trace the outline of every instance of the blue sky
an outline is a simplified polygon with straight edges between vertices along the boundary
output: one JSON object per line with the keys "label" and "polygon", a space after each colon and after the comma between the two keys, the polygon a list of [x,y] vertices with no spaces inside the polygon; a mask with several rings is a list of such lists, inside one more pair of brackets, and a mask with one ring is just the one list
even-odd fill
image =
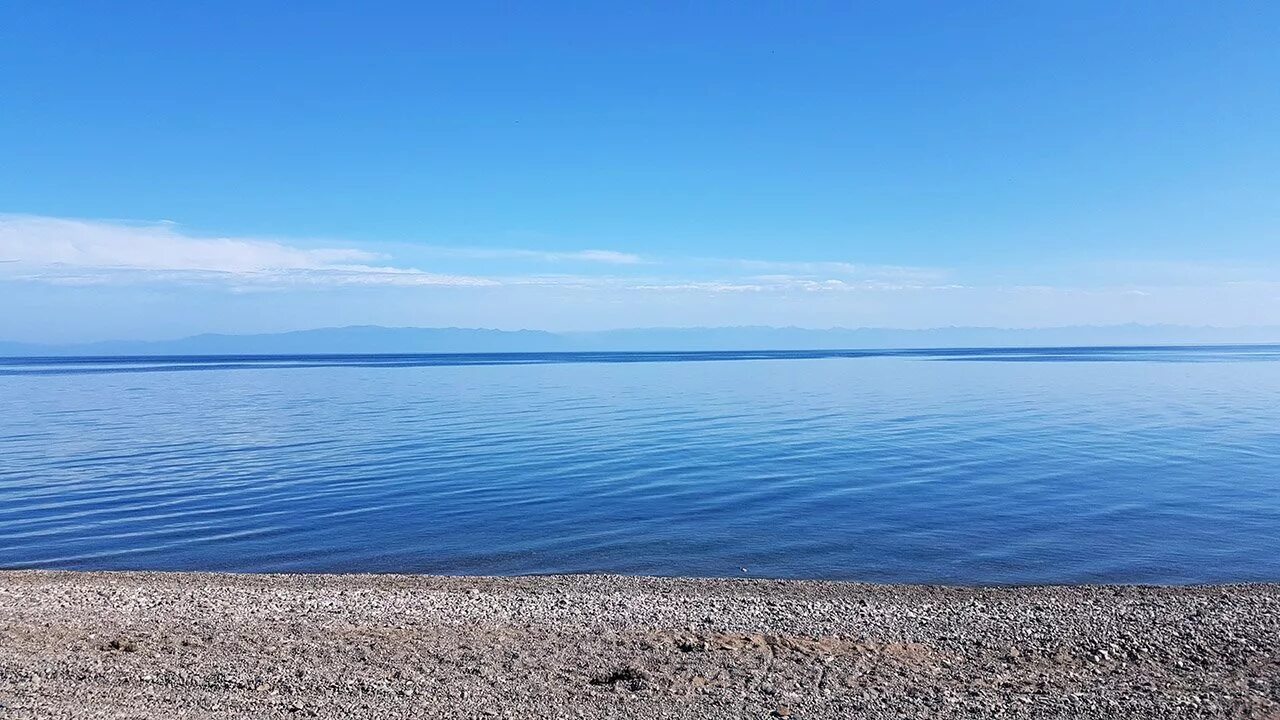
{"label": "blue sky", "polygon": [[0,338],[50,341],[277,330],[355,323],[580,329],[660,325],[939,326],[1159,322],[1229,325],[1280,323],[1280,5],[1266,2],[786,3],[306,3],[79,3],[18,0],[0,5],[0,304]]}

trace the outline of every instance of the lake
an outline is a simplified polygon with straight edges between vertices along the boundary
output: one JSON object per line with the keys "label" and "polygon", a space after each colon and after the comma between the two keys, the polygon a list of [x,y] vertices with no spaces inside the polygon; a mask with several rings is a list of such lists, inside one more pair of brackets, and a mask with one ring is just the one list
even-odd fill
{"label": "lake", "polygon": [[1280,346],[910,351],[0,359],[0,568],[33,568],[507,574],[587,572],[956,583],[1183,583],[1280,580]]}

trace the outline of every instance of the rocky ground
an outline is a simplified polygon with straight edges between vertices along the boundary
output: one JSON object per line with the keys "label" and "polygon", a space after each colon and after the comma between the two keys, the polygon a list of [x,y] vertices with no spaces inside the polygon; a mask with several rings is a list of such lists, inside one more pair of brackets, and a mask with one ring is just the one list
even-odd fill
{"label": "rocky ground", "polygon": [[416,718],[420,717],[849,718],[1163,718],[1222,717],[1280,718],[1280,586],[964,588],[743,580],[704,580],[579,576],[512,578],[0,572],[0,718]]}

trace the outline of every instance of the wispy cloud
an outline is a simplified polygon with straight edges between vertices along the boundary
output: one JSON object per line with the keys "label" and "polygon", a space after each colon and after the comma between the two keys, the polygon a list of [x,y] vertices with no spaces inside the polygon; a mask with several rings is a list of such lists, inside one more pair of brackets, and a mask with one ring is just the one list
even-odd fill
{"label": "wispy cloud", "polygon": [[872,279],[892,279],[922,283],[939,281],[951,274],[950,270],[940,268],[858,263],[842,261],[784,261],[749,259],[721,259],[716,262],[740,268],[752,272],[791,276]]}
{"label": "wispy cloud", "polygon": [[935,291],[965,289],[965,285],[904,283],[875,280],[847,280],[836,278],[817,279],[808,277],[784,275],[764,275],[737,279],[685,281],[664,281],[654,280],[628,283],[627,288],[637,290],[722,293],[842,293],[909,291]]}
{"label": "wispy cloud", "polygon": [[354,242],[323,243],[237,236],[210,236],[193,233],[172,222],[143,223],[0,214],[0,278],[75,286],[159,283],[217,286],[240,292],[269,289],[340,287],[534,287],[715,295],[732,294],[820,295],[942,292],[984,288],[999,293],[1125,292],[1129,297],[1145,297],[1162,287],[1210,285],[1223,287],[1233,283],[1271,281],[1277,276],[1275,267],[1163,262],[1052,268],[1046,271],[1016,267],[982,278],[958,278],[951,269],[824,260],[814,261],[644,255],[605,249],[567,251],[530,249],[458,248],[408,244],[381,246],[379,253]]}
{"label": "wispy cloud", "polygon": [[[76,286],[151,282],[222,285],[238,291],[266,288],[341,286],[486,286],[605,287],[656,292],[738,293],[743,292],[839,292],[920,288],[945,275],[945,271],[843,262],[811,262],[663,257],[651,257],[611,250],[552,251],[533,249],[456,248],[433,246],[399,246],[397,252],[429,264],[436,260],[492,261],[478,273],[464,267],[464,274],[434,272],[410,266],[387,254],[351,246],[319,246],[302,242],[247,237],[201,236],[170,222],[141,223],[0,214],[0,277]],[[549,263],[579,264],[574,273],[547,274],[539,266]],[[515,261],[504,266],[505,273],[495,274],[499,261]],[[581,264],[599,266],[598,272]]]}
{"label": "wispy cloud", "polygon": [[334,284],[435,285],[486,285],[494,282],[483,278],[426,272],[418,269],[379,264],[387,259],[383,255],[353,248],[309,248],[275,241],[236,237],[198,237],[183,232],[173,223],[138,224],[18,215],[0,215],[0,256],[6,260],[5,276],[70,284],[88,284],[148,280],[228,280],[233,282],[302,285]]}
{"label": "wispy cloud", "polygon": [[[415,243],[383,244],[200,234],[173,223],[88,220],[0,214],[0,307],[17,309],[0,315],[0,333],[39,335],[48,326],[124,327],[134,317],[167,317],[171,326],[189,331],[191,314],[224,318],[223,329],[255,327],[260,320],[280,327],[344,322],[394,324],[469,324],[508,327],[566,327],[704,324],[895,325],[907,327],[964,324],[1022,326],[1130,322],[1212,324],[1270,324],[1280,314],[1280,268],[1273,263],[1123,262],[1006,266],[972,263],[953,269],[823,260],[738,258],[627,253],[613,250],[457,249]],[[123,286],[147,287],[144,297],[165,299],[140,308]],[[112,286],[112,291],[45,292],[45,286]],[[244,295],[298,293],[286,302],[256,302]],[[51,297],[60,308],[41,314],[30,309],[48,307]],[[340,291],[301,293],[314,287]]]}
{"label": "wispy cloud", "polygon": [[571,253],[552,253],[551,257],[562,257],[566,259],[624,265],[637,264],[645,262],[640,256],[633,254],[607,250],[585,250]]}
{"label": "wispy cloud", "polygon": [[481,260],[523,260],[554,263],[572,262],[595,263],[610,265],[639,265],[652,262],[636,254],[610,250],[594,249],[571,251],[549,251],[525,249],[499,248],[464,248],[431,246],[418,250],[432,256]]}

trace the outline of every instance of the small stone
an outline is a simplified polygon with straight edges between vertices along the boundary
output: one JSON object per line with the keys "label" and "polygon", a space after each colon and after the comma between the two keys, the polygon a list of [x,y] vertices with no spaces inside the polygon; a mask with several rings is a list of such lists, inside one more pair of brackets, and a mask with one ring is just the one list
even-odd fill
{"label": "small stone", "polygon": [[137,644],[129,638],[121,637],[113,639],[109,643],[109,647],[112,649],[127,652],[135,652],[137,649]]}
{"label": "small stone", "polygon": [[791,715],[791,709],[787,706],[779,706],[772,712],[772,716],[779,718],[789,718]]}

